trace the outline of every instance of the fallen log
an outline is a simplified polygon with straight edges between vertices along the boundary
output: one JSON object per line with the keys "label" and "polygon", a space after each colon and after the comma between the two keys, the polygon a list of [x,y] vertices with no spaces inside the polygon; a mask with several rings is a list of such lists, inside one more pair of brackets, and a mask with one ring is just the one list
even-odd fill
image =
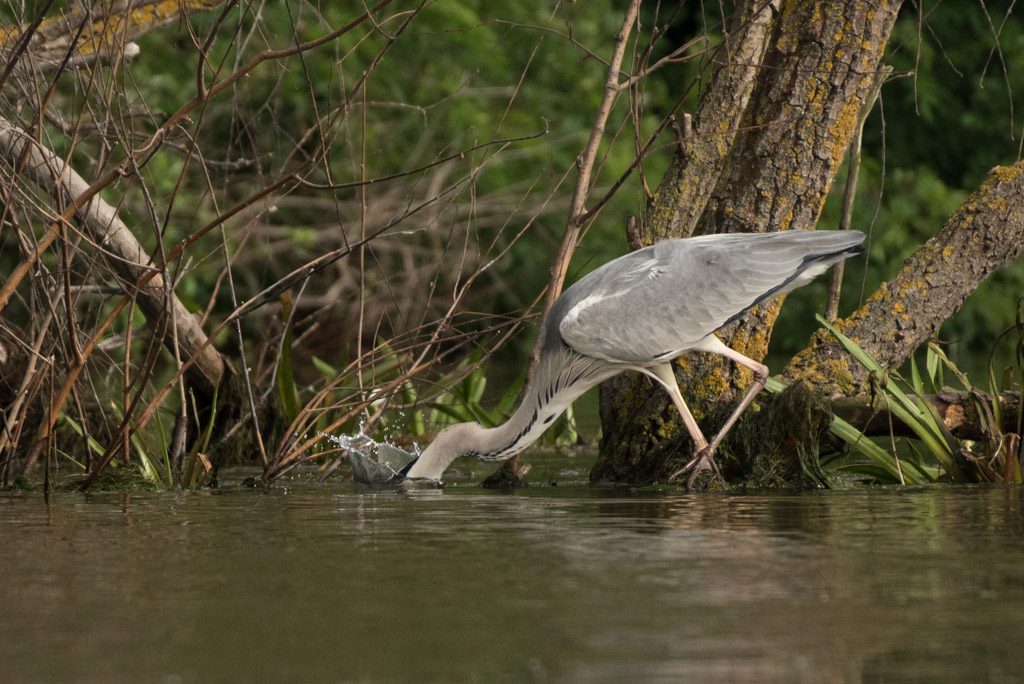
{"label": "fallen log", "polygon": [[[993,436],[990,422],[992,418],[992,395],[977,389],[969,393],[945,387],[939,393],[924,395],[925,401],[934,408],[938,416],[953,436],[962,440],[982,440]],[[872,437],[891,435],[909,437],[915,436],[913,430],[889,410],[886,398],[882,395],[858,395],[838,398],[829,403],[833,414],[849,423],[867,436]],[[999,396],[1000,422],[997,429],[1002,433],[1019,433],[1021,398],[1019,392],[1001,392]]]}

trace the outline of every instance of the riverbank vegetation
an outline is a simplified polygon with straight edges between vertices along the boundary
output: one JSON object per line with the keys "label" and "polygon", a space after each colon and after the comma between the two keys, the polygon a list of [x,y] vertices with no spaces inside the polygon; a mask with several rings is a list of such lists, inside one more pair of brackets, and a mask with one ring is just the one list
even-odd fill
{"label": "riverbank vegetation", "polygon": [[[901,368],[916,407],[951,378],[985,422],[984,448],[926,452],[896,434],[872,442],[899,472],[861,448],[821,462],[876,481],[907,481],[904,465],[931,480],[955,475],[974,453],[993,462],[967,469],[967,480],[1020,481],[1020,428],[1003,422],[1022,380],[1018,328],[1018,297],[1024,292],[1021,143],[1024,82],[1024,23],[1005,6],[878,2],[853,10],[841,2],[817,2],[778,13],[768,3],[504,2],[257,3],[217,0],[70,3],[23,0],[0,8],[0,483],[70,474],[80,488],[94,487],[112,468],[135,472],[157,487],[202,487],[226,464],[256,464],[269,481],[301,465],[344,466],[344,452],[327,436],[360,432],[405,445],[429,441],[433,431],[458,420],[499,423],[515,406],[544,306],[561,287],[632,247],[665,236],[718,231],[849,226],[870,233],[865,259],[848,264],[835,322],[880,368],[860,363],[828,332],[813,334],[830,285],[824,278],[725,333],[789,381],[801,381],[826,398],[890,396],[894,385],[877,384]],[[666,398],[633,377],[602,387],[600,419],[570,412],[547,436],[555,442],[601,445],[594,482],[661,483],[689,453]],[[679,376],[701,419],[710,421],[749,379],[700,358]],[[930,354],[921,373],[906,361],[917,348]],[[853,428],[875,435],[869,424],[844,413]],[[709,375],[725,383],[709,397]]]}

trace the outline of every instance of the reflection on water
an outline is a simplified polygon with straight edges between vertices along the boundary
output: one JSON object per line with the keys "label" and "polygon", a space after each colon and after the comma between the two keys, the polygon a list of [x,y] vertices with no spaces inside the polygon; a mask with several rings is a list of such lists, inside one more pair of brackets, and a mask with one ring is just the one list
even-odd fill
{"label": "reflection on water", "polygon": [[0,494],[4,589],[0,603],[0,650],[6,682],[424,681],[584,681],[853,682],[1022,681],[1024,614],[1024,521],[1021,489],[982,488],[886,489],[792,495],[641,493],[544,486],[505,496],[468,488],[406,493],[356,493],[351,485],[298,482],[263,493],[231,488],[215,494],[58,495],[47,506],[38,495]]}

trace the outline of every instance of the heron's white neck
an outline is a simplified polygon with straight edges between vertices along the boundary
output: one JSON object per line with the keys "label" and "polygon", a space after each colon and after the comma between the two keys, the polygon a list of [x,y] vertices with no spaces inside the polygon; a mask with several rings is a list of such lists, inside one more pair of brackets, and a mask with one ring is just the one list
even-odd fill
{"label": "heron's white neck", "polygon": [[509,421],[497,427],[488,429],[474,423],[464,423],[452,426],[440,432],[407,473],[407,478],[421,478],[438,480],[450,464],[459,457],[470,457],[485,461],[504,461],[519,453],[537,439],[543,432],[571,402],[576,396],[552,396],[548,402],[540,403],[536,394],[530,392]]}
{"label": "heron's white neck", "polygon": [[516,412],[506,423],[491,429],[486,429],[475,423],[465,423],[449,427],[441,432],[408,471],[407,477],[438,480],[450,464],[459,457],[470,457],[486,461],[504,461],[516,455],[536,440],[576,398],[590,387],[614,373],[588,374],[596,360],[585,359],[583,365],[563,364],[555,374],[537,375],[545,381],[531,387]]}

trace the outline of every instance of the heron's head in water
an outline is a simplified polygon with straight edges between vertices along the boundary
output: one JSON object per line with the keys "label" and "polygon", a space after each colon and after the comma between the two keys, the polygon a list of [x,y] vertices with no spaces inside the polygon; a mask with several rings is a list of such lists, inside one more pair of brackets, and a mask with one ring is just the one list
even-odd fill
{"label": "heron's head in water", "polygon": [[410,480],[422,480],[439,481],[445,471],[452,462],[461,456],[473,456],[476,452],[475,447],[484,429],[475,423],[463,423],[451,426],[439,432],[434,440],[423,452],[418,459],[412,462],[403,473]]}

